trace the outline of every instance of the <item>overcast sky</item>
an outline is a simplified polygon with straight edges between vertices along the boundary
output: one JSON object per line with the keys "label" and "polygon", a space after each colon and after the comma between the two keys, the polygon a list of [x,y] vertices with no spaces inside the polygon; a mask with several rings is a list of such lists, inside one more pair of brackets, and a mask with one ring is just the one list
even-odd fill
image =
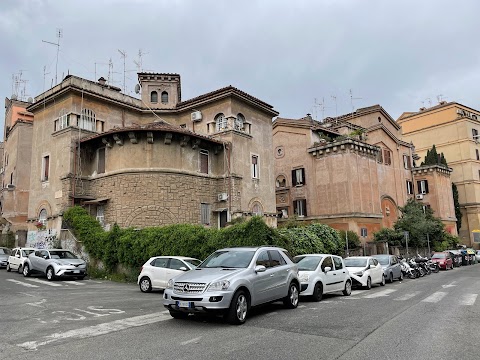
{"label": "overcast sky", "polygon": [[[142,61],[144,71],[180,73],[182,80],[182,99],[185,100],[228,85],[232,85],[274,106],[282,117],[297,118],[309,113],[321,119],[322,109],[314,103],[325,103],[324,116],[335,116],[352,111],[351,88],[354,108],[380,104],[396,119],[404,111],[415,111],[424,106],[436,105],[438,96],[448,101],[456,101],[480,110],[480,0],[405,0],[399,1],[377,0],[318,0],[314,1],[246,0],[237,1],[85,0],[80,1],[34,0],[2,0],[0,11],[0,69],[1,73],[0,92],[4,98],[12,95],[12,75],[22,73],[26,97],[34,97],[50,87],[55,80],[56,46],[41,41],[57,42],[56,29],[62,29],[58,66],[58,80],[69,73],[92,80],[109,75],[109,60],[113,62],[112,84],[123,88],[123,60],[119,50],[126,52],[126,92],[133,95],[139,50],[143,52]],[[23,84],[17,91],[22,94]]]}

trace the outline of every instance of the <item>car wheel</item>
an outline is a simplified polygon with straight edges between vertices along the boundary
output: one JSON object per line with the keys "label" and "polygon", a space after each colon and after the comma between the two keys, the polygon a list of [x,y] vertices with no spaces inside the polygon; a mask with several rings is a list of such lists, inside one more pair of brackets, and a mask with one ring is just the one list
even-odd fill
{"label": "car wheel", "polygon": [[371,279],[369,276],[367,279],[367,283],[365,287],[365,288],[369,290],[369,288],[370,290],[372,285],[371,283]]}
{"label": "car wheel", "polygon": [[394,279],[393,277],[393,273],[390,273],[390,275],[388,281],[389,283],[393,283]]}
{"label": "car wheel", "polygon": [[294,282],[291,282],[289,286],[288,293],[286,297],[283,300],[285,306],[292,309],[297,307],[298,306],[299,298],[299,289],[298,285]]}
{"label": "car wheel", "polygon": [[321,301],[323,294],[323,287],[322,283],[318,282],[317,281],[314,288],[312,297],[314,301]]}
{"label": "car wheel", "polygon": [[227,310],[226,317],[227,322],[233,325],[239,325],[245,323],[247,315],[249,308],[249,300],[244,290],[240,290],[235,293],[230,305],[229,309]]}
{"label": "car wheel", "polygon": [[11,270],[10,264],[8,263],[7,262],[6,271],[8,272],[12,271]]}
{"label": "car wheel", "polygon": [[22,272],[24,276],[25,277],[31,276],[30,275],[30,271],[29,266],[28,264],[24,264]]}
{"label": "car wheel", "polygon": [[21,265],[19,265],[17,269],[17,272],[21,274],[23,270],[23,266]]}
{"label": "car wheel", "polygon": [[48,281],[53,281],[55,277],[53,268],[52,267],[48,267],[46,271],[46,277]]}
{"label": "car wheel", "polygon": [[343,291],[343,295],[346,296],[350,296],[352,291],[352,285],[350,281],[348,279],[345,284],[345,287]]}
{"label": "car wheel", "polygon": [[152,290],[152,285],[150,279],[147,277],[142,277],[139,284],[141,292],[151,292]]}
{"label": "car wheel", "polygon": [[177,319],[186,319],[188,317],[188,313],[186,313],[178,311],[173,310],[169,310],[170,315],[174,318]]}
{"label": "car wheel", "polygon": [[403,281],[404,277],[403,272],[400,272],[399,281]]}
{"label": "car wheel", "polygon": [[380,284],[381,286],[385,286],[386,282],[385,276],[382,276],[382,280]]}

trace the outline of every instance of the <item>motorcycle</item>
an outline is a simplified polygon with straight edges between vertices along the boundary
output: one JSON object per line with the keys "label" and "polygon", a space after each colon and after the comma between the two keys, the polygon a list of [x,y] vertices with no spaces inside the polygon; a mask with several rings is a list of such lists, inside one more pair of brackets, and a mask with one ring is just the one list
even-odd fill
{"label": "motorcycle", "polygon": [[405,259],[401,257],[399,257],[399,259],[403,275],[408,278],[413,279],[417,278],[419,276],[415,269],[411,267]]}

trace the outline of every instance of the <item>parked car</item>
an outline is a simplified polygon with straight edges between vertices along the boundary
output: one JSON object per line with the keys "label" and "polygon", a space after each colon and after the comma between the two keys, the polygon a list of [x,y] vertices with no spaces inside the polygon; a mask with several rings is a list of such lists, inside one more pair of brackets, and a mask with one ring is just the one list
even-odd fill
{"label": "parked car", "polygon": [[453,260],[449,252],[435,252],[434,254],[433,252],[431,259],[432,261],[437,263],[440,268],[446,270],[455,268],[454,267]]}
{"label": "parked car", "polygon": [[476,250],[476,256],[475,254],[477,262],[477,263],[480,262],[480,250]]}
{"label": "parked car", "polygon": [[10,254],[10,249],[9,249],[5,247],[0,247],[0,268],[5,267],[7,267],[8,262],[8,258]]}
{"label": "parked car", "polygon": [[393,283],[394,279],[403,280],[403,274],[401,270],[401,266],[400,263],[395,255],[390,255],[386,254],[382,255],[373,255],[373,258],[377,259],[383,269],[385,278],[389,283]]}
{"label": "parked car", "polygon": [[469,261],[469,264],[475,264],[477,263],[476,258],[476,254],[475,250],[471,248],[468,248],[466,249]]}
{"label": "parked car", "polygon": [[249,247],[227,248],[215,251],[194,270],[184,273],[173,279],[169,280],[165,291],[163,304],[174,318],[186,318],[189,313],[215,313],[223,314],[225,319],[232,324],[243,324],[252,306],[282,300],[287,308],[294,308],[298,307],[300,283],[298,276],[298,267],[291,259],[285,249],[271,246]]}
{"label": "parked car", "polygon": [[342,291],[345,296],[350,296],[352,285],[349,272],[346,268],[342,258],[338,256],[327,254],[307,254],[294,257],[294,262],[298,265],[299,273],[299,277],[301,284],[301,291],[300,295],[305,296],[311,296],[316,301],[321,301],[323,294]]}
{"label": "parked car", "polygon": [[31,253],[25,261],[23,267],[23,275],[27,277],[34,273],[44,274],[49,281],[53,280],[58,277],[74,277],[82,280],[86,275],[86,264],[84,260],[80,259],[71,252],[63,249],[42,249]]}
{"label": "parked car", "polygon": [[24,261],[31,253],[35,251],[35,249],[33,248],[13,248],[10,255],[8,258],[8,262],[6,270],[8,271],[15,270],[20,273],[22,273]]}
{"label": "parked car", "polygon": [[458,267],[462,266],[462,253],[458,250],[446,250],[445,252],[449,253],[452,259],[454,267]]}
{"label": "parked car", "polygon": [[139,275],[137,282],[142,292],[149,292],[153,289],[165,289],[167,285],[168,280],[182,273],[196,268],[201,262],[200,260],[194,258],[178,256],[158,256],[150,258],[142,267],[141,272]]}
{"label": "parked car", "polygon": [[385,283],[385,279],[383,269],[378,260],[372,257],[368,256],[358,256],[354,257],[349,257],[344,260],[345,265],[349,271],[353,284],[365,287],[367,289],[371,289],[373,284],[379,284],[384,287]]}

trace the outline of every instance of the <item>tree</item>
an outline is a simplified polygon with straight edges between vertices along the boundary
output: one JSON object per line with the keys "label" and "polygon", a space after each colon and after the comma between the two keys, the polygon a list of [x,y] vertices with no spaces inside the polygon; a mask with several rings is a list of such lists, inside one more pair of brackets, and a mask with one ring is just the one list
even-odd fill
{"label": "tree", "polygon": [[443,153],[439,155],[437,152],[435,145],[434,146],[433,144],[432,149],[428,150],[427,151],[424,162],[421,163],[421,166],[428,165],[442,165],[448,168],[448,164]]}
{"label": "tree", "polygon": [[452,189],[455,212],[455,215],[457,220],[456,224],[457,228],[457,233],[460,230],[462,222],[462,214],[460,209],[459,196],[458,190],[456,185],[452,182]]}
{"label": "tree", "polygon": [[354,249],[359,248],[361,244],[360,239],[357,233],[353,231],[349,230],[347,231],[347,235],[345,234],[345,230],[340,230],[338,231],[342,249],[346,249],[346,235],[348,238],[348,245],[349,249]]}
{"label": "tree", "polygon": [[387,242],[389,246],[397,246],[402,245],[403,241],[404,241],[404,237],[403,233],[402,233],[397,230],[389,228],[383,228],[379,231],[374,233],[374,241],[377,242],[381,242],[385,241]]}

